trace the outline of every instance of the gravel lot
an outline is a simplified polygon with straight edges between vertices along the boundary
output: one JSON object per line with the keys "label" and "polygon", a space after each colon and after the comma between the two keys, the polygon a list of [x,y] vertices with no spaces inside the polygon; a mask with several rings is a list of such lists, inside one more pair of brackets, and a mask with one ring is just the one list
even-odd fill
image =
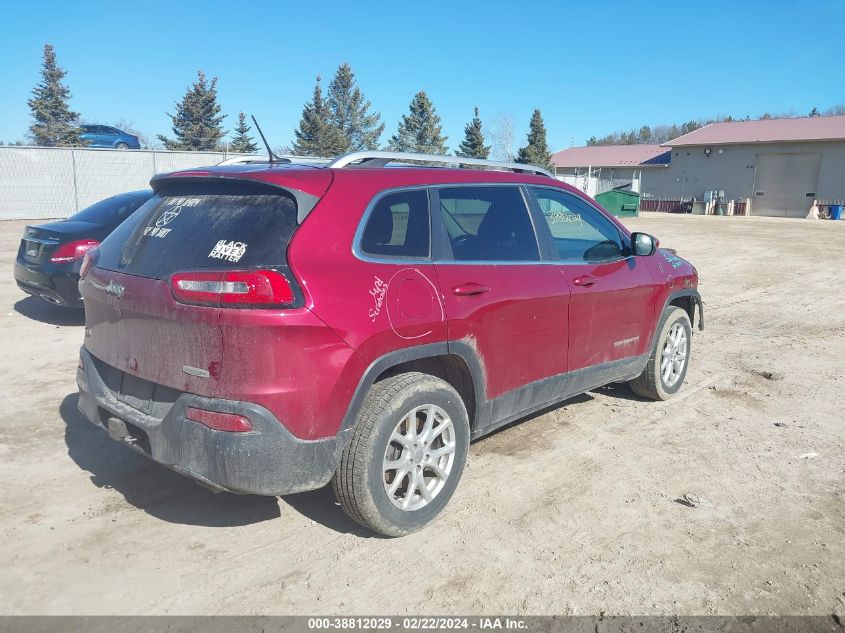
{"label": "gravel lot", "polygon": [[[845,223],[753,218],[665,216],[629,219],[630,227],[651,232],[699,267],[707,330],[696,334],[686,386],[668,403],[644,402],[620,385],[600,389],[474,443],[462,484],[440,521],[419,533],[395,541],[373,537],[346,518],[327,489],[280,499],[216,495],[112,442],[76,412],[75,366],[83,329],[80,318],[23,295],[12,281],[12,265],[24,222],[0,222],[0,298],[3,353],[0,357],[0,570],[0,614],[43,614],[372,614],[509,612],[523,614],[845,614]],[[709,507],[689,507],[675,500],[687,493],[707,499]]]}

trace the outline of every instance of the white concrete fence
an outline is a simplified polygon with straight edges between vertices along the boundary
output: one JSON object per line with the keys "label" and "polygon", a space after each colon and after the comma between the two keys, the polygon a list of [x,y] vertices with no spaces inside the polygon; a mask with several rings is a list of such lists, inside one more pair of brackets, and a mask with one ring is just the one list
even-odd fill
{"label": "white concrete fence", "polygon": [[123,192],[147,188],[154,174],[183,169],[213,165],[237,155],[232,153],[97,149],[89,148],[54,148],[19,146],[0,146],[0,220],[64,218],[104,198]]}

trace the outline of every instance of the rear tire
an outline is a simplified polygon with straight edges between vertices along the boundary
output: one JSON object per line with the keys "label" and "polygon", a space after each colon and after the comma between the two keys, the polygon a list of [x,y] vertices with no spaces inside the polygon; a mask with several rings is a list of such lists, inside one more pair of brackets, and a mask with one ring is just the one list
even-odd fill
{"label": "rear tire", "polygon": [[451,385],[431,375],[413,372],[396,375],[377,382],[370,389],[358,414],[350,443],[344,451],[332,481],[334,492],[343,509],[352,519],[371,530],[390,537],[402,536],[420,529],[435,519],[447,504],[458,484],[465,464],[469,442],[469,422],[464,402]]}
{"label": "rear tire", "polygon": [[117,150],[118,149],[124,150],[129,148],[128,144],[123,142],[121,142],[116,145]]}
{"label": "rear tire", "polygon": [[686,311],[679,307],[671,306],[657,336],[656,343],[651,353],[647,364],[641,375],[629,382],[632,392],[646,398],[663,401],[671,398],[680,388],[684,381],[689,362],[691,348],[692,330],[690,319]]}

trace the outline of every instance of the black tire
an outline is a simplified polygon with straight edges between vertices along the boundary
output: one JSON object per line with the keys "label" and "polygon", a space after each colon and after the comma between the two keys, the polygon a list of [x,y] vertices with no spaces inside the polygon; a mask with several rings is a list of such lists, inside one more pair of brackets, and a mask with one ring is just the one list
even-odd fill
{"label": "black tire", "polygon": [[[469,423],[465,404],[454,388],[443,380],[424,373],[404,373],[381,380],[371,387],[358,414],[352,438],[342,455],[331,484],[343,510],[358,523],[378,533],[392,537],[402,536],[420,529],[435,519],[449,501],[462,475],[469,446]],[[385,486],[384,458],[389,445],[395,450],[391,437],[398,426],[415,407],[428,406],[438,407],[451,419],[455,449],[450,471],[441,488],[424,506],[414,510],[403,510],[392,501]],[[409,478],[405,487],[411,487]],[[391,475],[397,477],[398,470]]]}
{"label": "black tire", "polygon": [[116,145],[117,150],[118,149],[124,150],[129,148],[128,144],[123,142],[121,142]]}
{"label": "black tire", "polygon": [[[648,362],[641,375],[628,383],[634,393],[643,397],[655,400],[667,400],[675,394],[683,384],[689,363],[691,351],[692,329],[690,319],[686,311],[676,306],[672,306],[667,309],[667,315],[660,330],[657,334],[656,343],[649,357]],[[685,330],[686,338],[686,357],[682,368],[675,382],[670,385],[665,382],[661,370],[664,350],[669,333],[677,323]]]}

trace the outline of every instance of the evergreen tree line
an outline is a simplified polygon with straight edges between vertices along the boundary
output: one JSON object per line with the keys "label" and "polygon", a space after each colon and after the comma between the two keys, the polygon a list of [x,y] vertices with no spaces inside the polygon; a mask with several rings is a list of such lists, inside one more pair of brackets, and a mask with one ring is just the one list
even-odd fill
{"label": "evergreen tree line", "polygon": [[[385,127],[380,114],[364,96],[349,65],[345,63],[339,67],[329,83],[325,96],[318,76],[311,100],[304,105],[300,123],[294,134],[293,152],[300,155],[332,157],[353,151],[378,149]],[[176,104],[173,114],[167,113],[172,122],[172,136],[158,135],[158,139],[167,150],[211,151],[221,149],[227,132],[223,125],[225,117],[218,102],[217,77],[209,78],[200,70],[195,81]],[[45,146],[84,146],[78,125],[79,115],[69,107],[70,91],[63,82],[67,72],[58,66],[53,45],[45,44],[41,78],[28,102],[33,118],[29,133],[35,144]],[[441,119],[425,91],[420,91],[411,100],[408,113],[403,115],[396,132],[388,140],[386,148],[395,151],[435,154],[448,154],[447,137],[442,134]],[[516,160],[550,168],[551,162],[542,115],[538,109],[533,112],[527,144],[519,150]],[[487,159],[492,151],[486,140],[477,106],[455,154],[460,157]],[[259,149],[252,135],[245,113],[241,111],[228,148],[233,152],[254,153]]]}
{"label": "evergreen tree line", "polygon": [[[353,151],[379,149],[379,140],[385,127],[378,112],[372,111],[370,102],[365,99],[355,80],[353,71],[345,62],[339,68],[329,84],[325,98],[318,75],[311,100],[305,103],[299,126],[294,132],[295,139],[292,151],[297,155],[330,157]],[[421,89],[411,100],[408,113],[402,116],[396,132],[388,140],[386,149],[393,151],[443,155],[448,154],[447,137],[443,135],[441,119],[426,92]],[[545,126],[538,108],[532,115],[527,145],[520,150],[516,160],[551,169],[551,154],[547,146]],[[455,153],[457,157],[483,159],[490,158],[491,146],[487,145],[478,108],[476,106],[473,117],[464,127],[464,137]]]}
{"label": "evergreen tree line", "polygon": [[[710,123],[753,120],[750,115],[743,118],[735,118],[731,116],[721,116],[712,118],[691,120],[681,124],[658,125],[654,126],[644,125],[638,129],[634,128],[629,131],[617,131],[601,137],[592,136],[587,142],[587,146],[607,145],[660,144],[696,130]],[[809,117],[845,115],[845,104],[840,104],[821,111],[815,107],[805,116]],[[752,118],[756,120],[802,116],[794,111],[775,113],[767,112]]]}
{"label": "evergreen tree line", "polygon": [[[349,64],[344,63],[335,72],[324,95],[320,76],[317,77],[311,100],[304,104],[300,123],[294,133],[293,153],[306,156],[332,157],[353,151],[379,149],[385,128],[380,114],[365,97]],[[158,135],[159,141],[169,150],[213,151],[222,149],[227,133],[217,94],[217,77],[209,78],[200,70],[195,81],[188,89],[171,115],[173,137]],[[63,82],[67,72],[58,66],[53,45],[45,44],[41,77],[28,102],[33,119],[29,132],[35,144],[46,146],[84,146],[77,123],[80,115],[69,108],[70,91]],[[387,141],[386,148],[395,151],[434,154],[448,154],[447,137],[443,135],[441,119],[426,92],[422,89],[412,99],[395,132]],[[727,116],[672,125],[645,126],[625,132],[615,132],[600,138],[592,136],[586,145],[662,143],[713,122],[737,120]],[[534,109],[530,120],[527,142],[512,159],[518,162],[551,169],[551,153],[548,146],[546,130],[540,109]],[[477,106],[472,119],[464,127],[464,136],[454,154],[459,157],[485,159],[490,156],[491,147],[488,143]],[[242,110],[227,148],[234,152],[253,153],[259,150]],[[815,107],[807,116],[845,114],[845,104],[820,112]],[[511,130],[507,130],[506,152],[510,152]],[[763,113],[758,119],[775,118],[771,113]]]}

